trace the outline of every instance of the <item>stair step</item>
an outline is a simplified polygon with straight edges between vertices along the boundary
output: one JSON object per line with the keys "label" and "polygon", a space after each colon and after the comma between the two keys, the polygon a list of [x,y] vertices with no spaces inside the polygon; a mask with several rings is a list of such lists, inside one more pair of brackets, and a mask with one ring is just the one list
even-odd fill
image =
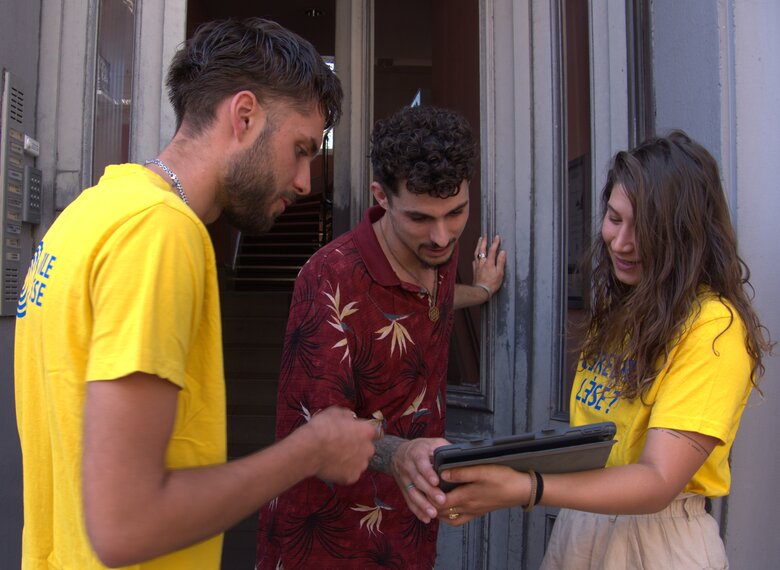
{"label": "stair step", "polygon": [[284,260],[301,265],[307,261],[315,251],[303,253],[276,253],[272,252],[250,253],[242,253],[237,262],[237,266],[242,265],[262,265],[266,263],[270,260]]}
{"label": "stair step", "polygon": [[256,256],[260,257],[265,256],[279,256],[283,258],[293,258],[293,256],[305,256],[307,259],[320,248],[315,244],[265,244],[263,245],[255,245],[247,247],[237,258],[237,262],[246,257],[250,259]]}
{"label": "stair step", "polygon": [[302,246],[319,248],[319,242],[309,239],[298,242],[292,241],[282,241],[270,242],[264,239],[264,240],[247,241],[242,244],[242,250],[246,249],[252,251],[265,250],[269,250],[281,252],[288,251],[296,247]]}
{"label": "stair step", "polygon": [[276,347],[281,349],[287,324],[287,315],[282,316],[256,317],[231,317],[223,319],[223,345],[235,348],[253,348],[257,346],[263,346]]}
{"label": "stair step", "polygon": [[301,270],[301,266],[292,265],[278,266],[246,266],[237,268],[233,275],[234,278],[252,278],[256,279],[289,278],[295,279]]}
{"label": "stair step", "polygon": [[295,202],[291,207],[294,208],[299,208],[302,206],[308,206],[312,204],[320,205],[323,199],[322,192],[315,192],[314,194],[310,194],[302,198],[298,198]]}
{"label": "stair step", "polygon": [[313,219],[288,219],[277,221],[265,235],[276,233],[286,233],[300,231],[309,231],[314,227],[318,232],[319,228],[319,218],[317,217]]}
{"label": "stair step", "polygon": [[247,446],[250,450],[249,453],[273,442],[275,435],[275,420],[274,415],[229,415],[227,423],[228,439],[231,447]]}
{"label": "stair step", "polygon": [[295,285],[295,277],[291,276],[277,275],[266,278],[238,277],[233,284],[236,291],[277,292],[288,292],[292,293]]}
{"label": "stair step", "polygon": [[309,259],[310,255],[298,256],[294,259],[287,257],[261,256],[247,260],[243,258],[237,261],[233,276],[239,273],[243,270],[248,270],[259,269],[265,271],[270,271],[276,268],[300,269]]}
{"label": "stair step", "polygon": [[280,317],[287,318],[292,297],[289,293],[275,292],[260,292],[232,291],[228,290],[221,293],[221,307],[223,322],[232,318],[241,319],[246,319],[254,317],[267,318]]}
{"label": "stair step", "polygon": [[294,228],[289,228],[289,231],[273,231],[263,235],[262,238],[255,241],[249,241],[241,248],[260,243],[295,243],[314,244],[319,245],[320,239],[320,229],[307,231],[306,228],[298,227]]}
{"label": "stair step", "polygon": [[294,272],[297,276],[297,273],[300,269],[301,265],[291,264],[265,264],[261,265],[253,264],[237,264],[235,269],[236,273],[244,276],[253,275],[257,275],[261,277],[279,272],[283,273]]}
{"label": "stair step", "polygon": [[305,262],[305,261],[296,263],[285,259],[268,259],[266,260],[258,260],[255,262],[241,262],[237,264],[233,273],[234,277],[248,276],[265,277],[271,277],[279,275],[291,275],[296,276]]}
{"label": "stair step", "polygon": [[305,204],[301,204],[288,207],[282,214],[277,217],[277,222],[290,218],[311,216],[318,217],[322,214],[322,204],[318,202],[317,203]]}
{"label": "stair step", "polygon": [[302,220],[302,219],[309,220],[309,219],[319,221],[320,215],[320,210],[307,208],[307,209],[296,210],[290,211],[291,210],[286,211],[280,216],[276,220],[275,224],[283,223],[287,221]]}
{"label": "stair step", "polygon": [[274,379],[263,379],[251,378],[253,379],[230,380],[226,382],[227,410],[229,415],[244,415],[249,414],[274,415],[276,408],[278,380]]}
{"label": "stair step", "polygon": [[[298,274],[294,269],[286,272],[264,273],[245,273],[237,274],[234,284],[239,284],[247,285],[254,284],[277,285],[281,285],[285,287],[293,287]],[[246,290],[247,286],[242,289]]]}
{"label": "stair step", "polygon": [[224,346],[224,355],[225,377],[234,380],[248,379],[260,377],[278,377],[281,355],[278,347],[261,346],[253,349],[251,356],[247,356],[245,349],[228,346]]}
{"label": "stair step", "polygon": [[297,276],[283,277],[285,276],[236,276],[234,280],[236,284],[268,284],[293,285]]}
{"label": "stair step", "polygon": [[[318,239],[318,235],[312,235],[314,233],[297,231],[295,232],[287,232],[282,234],[278,234],[271,232],[261,236],[262,241],[266,243],[287,243],[291,242],[304,243],[317,243]],[[257,243],[245,238],[244,241],[248,244]]]}
{"label": "stair step", "polygon": [[236,278],[233,283],[233,287],[238,291],[269,292],[281,292],[292,293],[295,283],[295,278],[271,278],[267,279],[245,278]]}

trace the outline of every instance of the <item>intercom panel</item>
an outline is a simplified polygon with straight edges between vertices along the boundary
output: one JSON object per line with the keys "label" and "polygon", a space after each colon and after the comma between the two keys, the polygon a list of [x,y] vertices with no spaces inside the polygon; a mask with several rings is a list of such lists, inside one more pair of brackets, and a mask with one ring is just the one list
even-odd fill
{"label": "intercom panel", "polygon": [[18,296],[25,269],[30,257],[29,252],[22,253],[22,225],[24,221],[40,220],[40,172],[32,168],[32,159],[25,150],[25,137],[24,126],[25,100],[23,91],[17,78],[7,70],[2,71],[2,104],[0,110],[0,241],[0,273],[2,277],[0,296],[0,315],[15,315]]}
{"label": "intercom panel", "polygon": [[42,179],[42,172],[33,166],[25,165],[24,183],[22,203],[22,221],[28,223],[35,224],[39,224],[41,220],[41,203],[42,191],[41,187]]}

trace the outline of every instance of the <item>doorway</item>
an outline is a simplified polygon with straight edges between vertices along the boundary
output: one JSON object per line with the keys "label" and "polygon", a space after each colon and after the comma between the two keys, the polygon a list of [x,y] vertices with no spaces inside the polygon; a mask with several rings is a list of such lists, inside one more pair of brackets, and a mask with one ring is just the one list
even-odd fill
{"label": "doorway", "polygon": [[[480,131],[479,0],[397,0],[365,3],[371,13],[368,36],[350,40],[351,50],[367,50],[364,41],[370,42],[371,68],[364,81],[356,83],[342,76],[345,91],[352,90],[351,97],[372,96],[361,126],[365,131],[358,149],[348,149],[368,164],[365,141],[375,120],[415,101],[453,109],[467,118],[478,142]],[[254,319],[268,319],[262,306],[247,310],[245,299],[236,301],[229,292],[223,292],[225,352],[225,363],[228,397],[228,447],[231,458],[243,455],[273,440],[275,409],[275,380],[268,378],[260,382],[247,376],[273,373],[278,367],[285,315],[277,313],[285,299],[277,296],[273,300],[275,324],[261,327],[274,331],[278,339],[265,338],[261,354],[254,346],[254,354],[228,344],[231,338],[240,337],[244,343],[251,337]],[[336,57],[338,0],[295,0],[250,2],[246,0],[226,0],[216,3],[205,0],[188,0],[186,34],[191,35],[200,23],[214,19],[258,16],[274,20],[305,38],[340,72],[340,63]],[[450,360],[449,393],[453,400],[484,396],[486,390],[481,372],[482,310],[478,307],[457,313]],[[223,561],[224,568],[252,568],[254,561],[255,515],[226,533]],[[482,226],[481,181],[477,175],[470,185],[471,218],[461,239],[461,253],[458,271],[459,281],[468,283],[472,281],[471,256]],[[218,224],[212,231],[218,258],[223,265],[230,265],[235,257],[235,231]],[[349,204],[355,184],[337,184],[333,187],[334,201]],[[333,175],[333,159],[340,151],[337,145],[326,157],[325,171]],[[269,361],[262,371],[253,372],[250,360],[259,358],[258,354]],[[338,129],[355,129],[346,110]],[[354,27],[342,26],[338,34],[358,36]],[[235,304],[243,307],[236,316],[229,312]],[[360,219],[361,211],[350,216]]]}

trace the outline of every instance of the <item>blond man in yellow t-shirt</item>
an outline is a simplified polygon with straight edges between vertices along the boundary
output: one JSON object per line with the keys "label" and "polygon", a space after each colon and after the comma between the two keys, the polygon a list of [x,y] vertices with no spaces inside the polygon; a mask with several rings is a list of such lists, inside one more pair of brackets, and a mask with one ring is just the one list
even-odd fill
{"label": "blond man in yellow t-shirt", "polygon": [[37,247],[18,303],[15,355],[15,384],[18,425],[23,454],[25,522],[22,561],[23,569],[92,570],[108,566],[141,569],[219,569],[222,532],[295,483],[313,475],[337,483],[355,482],[374,452],[375,429],[343,409],[328,408],[285,439],[263,451],[226,464],[225,403],[219,301],[213,249],[205,225],[223,213],[238,229],[265,231],[288,204],[310,191],[310,162],[318,152],[323,132],[339,118],[342,92],[339,82],[309,43],[272,22],[254,19],[207,23],[176,53],[167,82],[178,123],[176,136],[157,158],[144,165],[110,166],[96,186],[83,192],[56,220]]}

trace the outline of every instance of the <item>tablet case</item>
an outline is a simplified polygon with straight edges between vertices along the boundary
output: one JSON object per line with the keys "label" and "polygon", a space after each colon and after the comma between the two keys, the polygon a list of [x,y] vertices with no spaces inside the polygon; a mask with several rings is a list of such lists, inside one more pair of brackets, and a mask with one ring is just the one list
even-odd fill
{"label": "tablet case", "polygon": [[[614,422],[603,422],[601,423],[555,429],[548,429],[495,439],[486,439],[466,442],[439,447],[434,452],[434,467],[437,473],[450,468],[486,464],[499,464],[508,466],[519,471],[527,471],[533,469],[543,474],[580,471],[601,468],[605,465],[612,447],[616,430]],[[452,489],[455,485],[440,481],[440,487],[446,491]]]}

